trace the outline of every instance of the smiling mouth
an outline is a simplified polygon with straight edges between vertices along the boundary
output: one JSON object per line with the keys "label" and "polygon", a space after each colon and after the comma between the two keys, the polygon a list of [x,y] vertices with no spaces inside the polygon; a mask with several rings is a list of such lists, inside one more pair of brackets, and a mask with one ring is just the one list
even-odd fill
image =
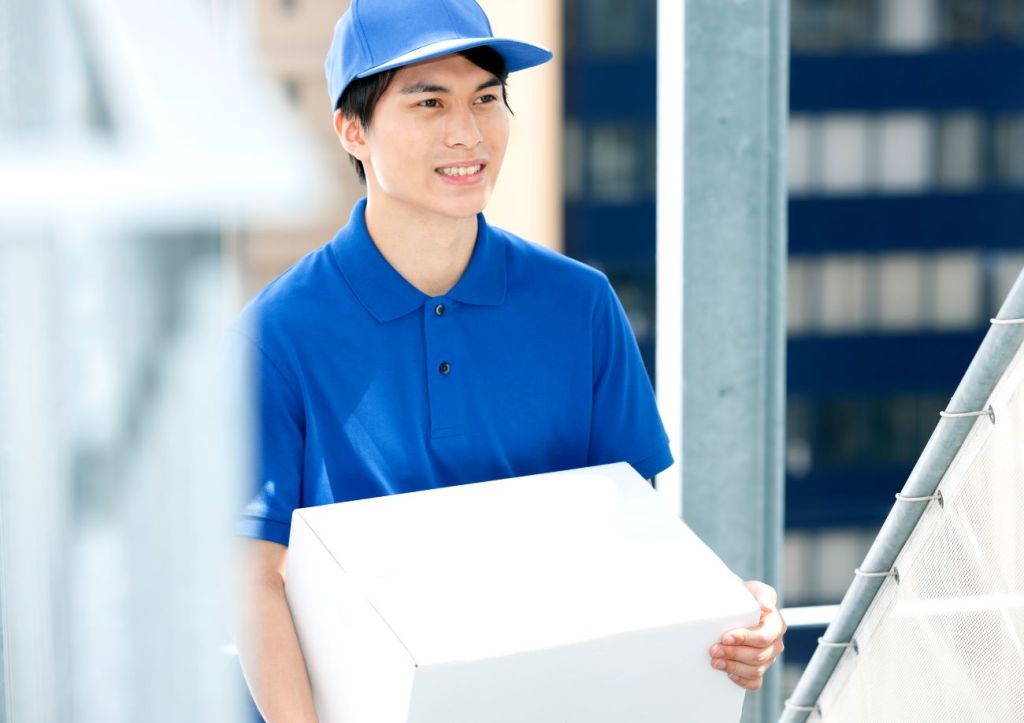
{"label": "smiling mouth", "polygon": [[457,177],[474,175],[480,172],[486,166],[485,162],[467,166],[448,166],[435,169],[436,173],[449,177]]}

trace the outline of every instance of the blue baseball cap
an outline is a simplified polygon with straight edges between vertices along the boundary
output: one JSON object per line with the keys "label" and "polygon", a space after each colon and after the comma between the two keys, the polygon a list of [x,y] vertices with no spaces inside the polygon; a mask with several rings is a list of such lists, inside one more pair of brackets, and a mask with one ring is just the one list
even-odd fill
{"label": "blue baseball cap", "polygon": [[487,16],[475,0],[352,0],[349,8],[336,23],[332,42],[325,61],[328,90],[333,110],[344,91],[353,80],[398,67],[480,46],[490,46],[503,57],[509,73],[544,63],[553,57],[551,51],[543,47],[511,39],[494,37]]}

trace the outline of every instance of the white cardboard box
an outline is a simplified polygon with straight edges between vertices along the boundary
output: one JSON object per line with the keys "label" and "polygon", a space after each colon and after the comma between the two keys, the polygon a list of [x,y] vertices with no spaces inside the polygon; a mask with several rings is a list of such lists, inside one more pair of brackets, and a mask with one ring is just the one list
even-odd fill
{"label": "white cardboard box", "polygon": [[629,464],[616,464],[295,510],[287,566],[286,590],[322,723],[711,723],[739,721],[744,691],[710,667],[708,649],[727,630],[756,623],[760,609],[739,579],[672,513]]}

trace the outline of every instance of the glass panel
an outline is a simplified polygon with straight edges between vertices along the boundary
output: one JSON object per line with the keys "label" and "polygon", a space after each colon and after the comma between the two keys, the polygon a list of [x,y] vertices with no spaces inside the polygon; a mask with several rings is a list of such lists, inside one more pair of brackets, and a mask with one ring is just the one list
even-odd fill
{"label": "glass panel", "polygon": [[820,550],[819,588],[811,598],[825,602],[838,602],[847,590],[854,576],[853,570],[860,565],[875,535],[851,530],[831,530],[820,535],[818,542]]}
{"label": "glass panel", "polygon": [[871,427],[867,400],[859,398],[848,398],[840,397],[820,400],[818,407],[818,432],[820,442],[818,448],[822,464],[831,467],[837,467],[863,461],[867,456],[870,446]]}
{"label": "glass panel", "polygon": [[995,132],[995,155],[997,178],[1004,183],[1016,185],[1024,185],[1024,116],[1020,115],[1004,116],[997,121]]}
{"label": "glass panel", "polygon": [[588,158],[590,174],[590,191],[594,199],[606,202],[619,203],[629,202],[642,198],[653,197],[655,182],[655,134],[652,126],[639,127],[628,124],[596,124],[591,127],[588,140]]}
{"label": "glass panel", "polygon": [[813,465],[811,438],[813,422],[811,417],[812,411],[812,405],[805,399],[791,397],[787,400],[786,423],[786,473],[798,477],[809,473]]}
{"label": "glass panel", "polygon": [[993,0],[993,11],[992,33],[994,39],[1017,43],[1024,42],[1024,3],[1019,0]]}
{"label": "glass panel", "polygon": [[813,327],[814,317],[811,311],[815,301],[814,276],[817,266],[815,262],[791,257],[787,264],[787,332],[795,335],[809,331]]}
{"label": "glass panel", "polygon": [[940,329],[957,329],[974,328],[981,320],[981,290],[982,278],[980,258],[977,252],[938,253],[932,261],[933,269],[933,325]]}
{"label": "glass panel", "polygon": [[887,330],[904,330],[920,327],[924,319],[923,299],[924,277],[924,258],[915,254],[887,254],[880,257],[877,262],[878,320],[879,328]]}
{"label": "glass panel", "polygon": [[812,152],[811,135],[813,121],[806,117],[795,116],[790,119],[788,126],[787,153],[787,165],[788,189],[791,194],[805,193],[811,189],[811,156]]}
{"label": "glass panel", "polygon": [[564,128],[564,189],[567,200],[576,200],[582,198],[585,192],[584,183],[585,148],[585,130],[581,123],[572,119],[567,119]]}
{"label": "glass panel", "polygon": [[863,115],[828,115],[822,122],[822,134],[823,172],[822,185],[825,190],[833,192],[850,192],[863,190],[866,184],[867,174],[867,121]]}
{"label": "glass panel", "polygon": [[985,39],[985,0],[943,0],[940,4],[939,17],[940,34],[944,43],[953,44],[977,44]]}
{"label": "glass panel", "polygon": [[929,185],[932,165],[931,151],[932,147],[930,119],[923,114],[889,114],[881,117],[878,122],[878,135],[879,145],[877,151],[880,187],[889,191],[919,191]]}
{"label": "glass panel", "polygon": [[879,38],[880,45],[888,49],[903,51],[919,50],[934,45],[938,38],[937,0],[881,0],[879,8],[880,13]]}
{"label": "glass panel", "polygon": [[578,32],[568,38],[573,48],[594,55],[620,55],[654,53],[656,48],[656,0],[575,0],[568,4],[567,17],[575,21],[568,26]]}
{"label": "glass panel", "polygon": [[982,179],[982,127],[981,120],[976,113],[964,112],[941,116],[937,122],[938,143],[937,172],[937,179],[940,186],[949,189],[964,189],[978,186]]}
{"label": "glass panel", "polygon": [[991,290],[992,298],[990,302],[989,312],[993,317],[1002,305],[1014,283],[1024,268],[1024,252],[1016,251],[1000,251],[996,259]]}
{"label": "glass panel", "polygon": [[868,317],[868,263],[863,256],[847,255],[845,256],[827,256],[822,259],[820,268],[821,280],[821,326],[824,331],[837,332],[860,330],[865,327]]}
{"label": "glass panel", "polygon": [[829,2],[818,0],[791,0],[791,47],[797,51],[829,51],[870,46],[873,42],[874,28],[872,3],[867,0],[833,0]]}

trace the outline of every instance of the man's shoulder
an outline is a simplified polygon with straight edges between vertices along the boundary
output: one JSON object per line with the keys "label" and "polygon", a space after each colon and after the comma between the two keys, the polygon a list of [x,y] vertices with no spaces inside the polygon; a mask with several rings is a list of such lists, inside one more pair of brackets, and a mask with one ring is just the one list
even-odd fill
{"label": "man's shoulder", "polygon": [[564,291],[585,292],[592,294],[603,294],[609,285],[606,275],[600,270],[538,243],[526,239],[502,228],[490,227],[505,240],[510,276],[514,279],[526,280],[543,285],[556,284]]}
{"label": "man's shoulder", "polygon": [[282,333],[298,330],[315,317],[317,309],[330,303],[330,298],[342,280],[336,270],[330,257],[329,246],[325,244],[303,256],[264,287],[249,301],[236,318],[234,328],[260,343]]}

